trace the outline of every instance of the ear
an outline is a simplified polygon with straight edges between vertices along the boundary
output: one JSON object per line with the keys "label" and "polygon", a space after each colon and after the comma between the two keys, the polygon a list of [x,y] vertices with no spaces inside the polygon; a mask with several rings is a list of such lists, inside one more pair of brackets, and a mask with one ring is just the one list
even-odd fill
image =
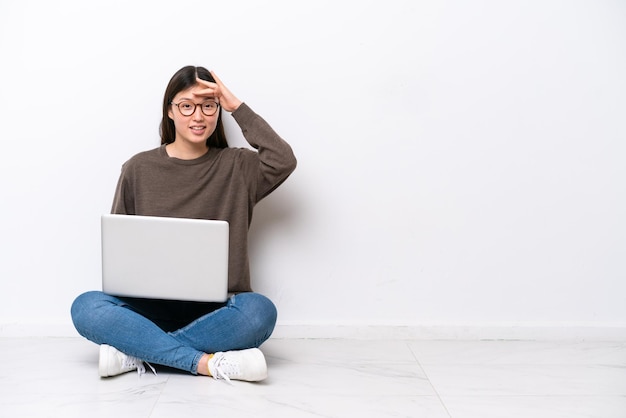
{"label": "ear", "polygon": [[168,111],[168,117],[172,120],[174,120],[173,111],[172,113],[171,105],[170,108]]}

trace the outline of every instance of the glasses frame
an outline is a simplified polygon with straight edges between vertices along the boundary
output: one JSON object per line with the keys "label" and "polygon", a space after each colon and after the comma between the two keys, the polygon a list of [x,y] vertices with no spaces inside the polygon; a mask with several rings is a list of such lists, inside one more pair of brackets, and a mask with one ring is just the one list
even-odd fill
{"label": "glasses frame", "polygon": [[[176,106],[181,115],[187,117],[194,115],[198,106],[200,105],[201,113],[206,116],[213,116],[219,111],[220,105],[216,100],[206,100],[201,103],[196,103],[189,100],[184,100],[178,103],[174,103],[172,100],[169,104]],[[190,103],[194,105],[193,111],[188,115],[184,114],[182,110],[180,109],[179,105],[183,103]],[[202,105],[208,102],[212,102],[216,104],[216,110],[212,113],[208,115]]]}

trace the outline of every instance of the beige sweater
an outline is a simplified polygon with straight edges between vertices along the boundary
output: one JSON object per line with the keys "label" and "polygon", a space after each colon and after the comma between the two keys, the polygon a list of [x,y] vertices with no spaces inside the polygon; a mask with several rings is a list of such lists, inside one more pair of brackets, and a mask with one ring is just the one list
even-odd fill
{"label": "beige sweater", "polygon": [[112,213],[121,214],[227,220],[230,226],[229,292],[242,292],[251,291],[248,252],[248,232],[255,204],[276,188],[292,173],[296,166],[296,160],[291,148],[264,120],[243,103],[232,115],[242,130],[244,137],[258,152],[241,148],[210,149],[203,157],[192,160],[184,160],[168,157],[164,146],[137,154],[123,165],[114,198]]}

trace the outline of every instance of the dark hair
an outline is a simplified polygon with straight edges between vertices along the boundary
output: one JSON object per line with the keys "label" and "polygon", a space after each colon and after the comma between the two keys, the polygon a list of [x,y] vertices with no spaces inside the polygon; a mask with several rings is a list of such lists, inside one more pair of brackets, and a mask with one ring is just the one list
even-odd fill
{"label": "dark hair", "polygon": [[[160,124],[160,128],[161,144],[169,144],[174,142],[176,137],[175,124],[168,114],[173,98],[180,92],[197,85],[197,78],[208,81],[215,82],[209,71],[203,67],[187,66],[182,68],[173,75],[169,82],[164,95],[162,120]],[[207,138],[206,145],[209,147],[220,148],[224,148],[228,147],[221,118],[221,107],[220,107],[215,131]]]}

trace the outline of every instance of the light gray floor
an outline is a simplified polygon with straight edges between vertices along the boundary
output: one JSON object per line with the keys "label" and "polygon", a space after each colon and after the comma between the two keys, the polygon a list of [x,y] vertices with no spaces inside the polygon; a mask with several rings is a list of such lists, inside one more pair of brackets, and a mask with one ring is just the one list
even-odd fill
{"label": "light gray floor", "polygon": [[233,386],[204,377],[198,377],[169,370],[160,370],[158,375],[131,373],[103,380],[97,376],[98,347],[80,338],[0,338],[0,417],[96,417],[100,416],[165,417],[201,416],[220,417],[449,417],[457,418],[575,417],[626,418],[626,343],[576,342],[470,341],[400,341],[271,339],[262,348],[268,360],[270,377],[262,383],[235,382]]}

